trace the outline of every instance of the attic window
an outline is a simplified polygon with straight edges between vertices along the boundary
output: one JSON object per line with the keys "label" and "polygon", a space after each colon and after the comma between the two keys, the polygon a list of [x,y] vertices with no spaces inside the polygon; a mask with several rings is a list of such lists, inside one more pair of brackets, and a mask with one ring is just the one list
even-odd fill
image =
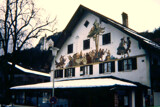
{"label": "attic window", "polygon": [[89,23],[90,22],[86,20],[86,22],[84,24],[85,27],[88,27]]}

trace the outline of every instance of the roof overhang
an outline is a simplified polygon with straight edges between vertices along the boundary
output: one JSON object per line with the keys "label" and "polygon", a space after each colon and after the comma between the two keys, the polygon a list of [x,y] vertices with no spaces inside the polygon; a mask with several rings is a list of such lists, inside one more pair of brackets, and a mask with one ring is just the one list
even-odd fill
{"label": "roof overhang", "polygon": [[[64,89],[65,88],[89,88],[104,87],[122,86],[129,87],[137,87],[137,85],[133,83],[123,81],[115,79],[109,78],[99,78],[97,79],[84,79],[72,80],[60,81],[56,81],[54,84],[54,88],[58,89],[60,88]],[[19,90],[34,89],[52,89],[53,87],[53,83],[51,82],[47,82],[45,83],[41,83],[29,85],[25,85],[12,87],[9,89],[15,90]]]}
{"label": "roof overhang", "polygon": [[[16,64],[15,63],[15,68],[16,68],[25,73],[27,73],[37,75],[48,77],[50,77],[50,74],[37,71],[24,68]],[[9,61],[8,64],[12,65],[11,61],[10,63]]]}

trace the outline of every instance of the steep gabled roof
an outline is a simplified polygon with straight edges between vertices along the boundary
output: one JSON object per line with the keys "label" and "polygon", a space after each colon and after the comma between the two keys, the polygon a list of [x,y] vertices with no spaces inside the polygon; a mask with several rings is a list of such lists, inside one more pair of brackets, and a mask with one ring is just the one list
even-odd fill
{"label": "steep gabled roof", "polygon": [[78,23],[79,21],[82,17],[85,12],[89,12],[95,15],[100,18],[100,20],[106,23],[110,24],[118,29],[134,38],[139,41],[139,42],[142,46],[144,48],[148,50],[153,52],[153,51],[159,54],[160,54],[160,46],[151,40],[144,37],[134,30],[123,25],[107,17],[92,10],[84,6],[80,5],[76,12],[75,13],[72,17],[68,24],[62,33],[61,37],[59,38],[57,43],[56,46],[56,47],[61,48],[64,43],[68,38],[69,37],[70,37],[74,28]]}

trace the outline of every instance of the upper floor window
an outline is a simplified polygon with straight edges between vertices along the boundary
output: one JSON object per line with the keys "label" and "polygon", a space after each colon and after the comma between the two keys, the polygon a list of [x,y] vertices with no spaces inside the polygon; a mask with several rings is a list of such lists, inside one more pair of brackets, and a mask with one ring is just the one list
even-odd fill
{"label": "upper floor window", "polygon": [[68,54],[73,53],[73,44],[69,44],[71,45],[68,45]]}
{"label": "upper floor window", "polygon": [[107,33],[107,34],[102,35],[102,43],[103,45],[111,43],[111,33]]}
{"label": "upper floor window", "polygon": [[74,77],[75,75],[75,68],[67,68],[69,69],[65,69],[65,77]]}
{"label": "upper floor window", "polygon": [[90,22],[86,20],[84,24],[85,27],[88,27],[89,23]]}
{"label": "upper floor window", "polygon": [[63,78],[63,70],[55,70],[54,76],[56,77],[54,78]]}
{"label": "upper floor window", "polygon": [[90,39],[86,39],[88,40],[84,40],[83,43],[83,50],[91,48],[90,47]]}
{"label": "upper floor window", "polygon": [[119,60],[118,63],[118,71],[132,70],[138,69],[137,68],[137,59],[135,58],[130,58],[128,59]]}
{"label": "upper floor window", "polygon": [[99,72],[100,74],[110,72],[115,72],[115,62],[113,60],[112,62],[108,62],[102,63],[99,64]]}
{"label": "upper floor window", "polygon": [[93,73],[93,65],[89,65],[85,66],[81,66],[80,69],[80,76],[87,75],[92,75]]}

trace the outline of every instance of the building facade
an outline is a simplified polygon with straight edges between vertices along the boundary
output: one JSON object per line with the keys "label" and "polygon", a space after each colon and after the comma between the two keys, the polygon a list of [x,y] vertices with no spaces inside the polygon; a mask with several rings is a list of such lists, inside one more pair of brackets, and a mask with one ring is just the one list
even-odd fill
{"label": "building facade", "polygon": [[[111,19],[100,14],[81,5],[77,10],[63,32],[56,45],[60,49],[56,58],[55,67],[56,65],[56,70],[54,71],[55,87],[55,93],[57,98],[59,98],[59,102],[55,106],[80,107],[102,107],[106,106],[113,107],[144,107],[154,105],[160,105],[158,98],[160,97],[159,87],[159,83],[160,55],[159,57],[160,50],[160,46],[148,39],[143,37],[133,30],[128,27],[128,15],[125,13],[122,14],[123,25]],[[53,72],[51,72],[51,82],[49,83],[39,84],[27,86],[13,87],[12,90],[24,90],[29,89],[33,90],[37,89],[46,91],[46,95],[51,96],[52,83],[53,79]],[[41,97],[45,98],[49,100],[49,97]],[[50,68],[53,70],[54,65]]]}

